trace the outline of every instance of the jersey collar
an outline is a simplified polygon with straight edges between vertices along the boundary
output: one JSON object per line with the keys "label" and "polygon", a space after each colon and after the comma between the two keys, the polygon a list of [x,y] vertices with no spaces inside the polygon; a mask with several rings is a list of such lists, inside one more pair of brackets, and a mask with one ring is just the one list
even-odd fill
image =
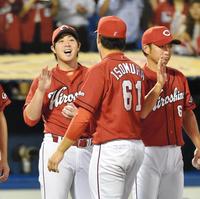
{"label": "jersey collar", "polygon": [[59,68],[58,63],[54,69],[53,68],[52,74],[54,77],[55,78],[61,82],[63,82],[65,85],[68,81],[68,83],[72,83],[76,78],[79,74],[80,73],[82,72],[83,66],[78,63],[79,66],[77,68],[74,72],[74,74],[70,77],[68,77],[67,73],[71,71],[64,71]]}
{"label": "jersey collar", "polygon": [[107,59],[120,60],[127,60],[127,59],[124,54],[123,52],[114,52],[116,53],[111,53],[107,55],[107,56],[103,58],[103,60]]}

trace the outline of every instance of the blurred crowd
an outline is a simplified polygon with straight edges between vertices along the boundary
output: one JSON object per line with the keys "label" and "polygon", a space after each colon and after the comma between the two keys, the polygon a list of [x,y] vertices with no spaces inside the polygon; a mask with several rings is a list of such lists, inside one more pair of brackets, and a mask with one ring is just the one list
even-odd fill
{"label": "blurred crowd", "polygon": [[0,0],[0,54],[9,53],[35,53],[50,52],[51,38],[52,33],[55,28],[63,24],[67,24],[76,28],[80,36],[81,46],[81,52],[96,51],[95,32],[97,23],[100,17],[107,15],[115,15],[120,17],[126,22],[128,30],[127,33],[126,50],[134,50],[141,49],[140,39],[143,32],[149,27],[156,25],[163,25],[168,27],[174,35],[175,38],[182,41],[182,45],[176,45],[173,49],[174,53],[181,55],[200,56],[200,0],[95,0],[12,0]]}

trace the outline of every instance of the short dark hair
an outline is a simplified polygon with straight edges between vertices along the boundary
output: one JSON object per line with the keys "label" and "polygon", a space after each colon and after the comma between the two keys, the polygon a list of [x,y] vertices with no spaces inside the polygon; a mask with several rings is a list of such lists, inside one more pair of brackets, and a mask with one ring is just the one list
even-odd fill
{"label": "short dark hair", "polygon": [[123,51],[125,48],[126,43],[124,38],[111,38],[105,37],[100,35],[100,39],[101,43],[103,46],[104,47],[107,49],[118,49]]}
{"label": "short dark hair", "polygon": [[75,35],[69,32],[61,32],[61,33],[57,35],[54,41],[54,46],[55,44],[58,40],[63,38],[64,37],[68,35],[70,35],[75,38],[78,44],[80,43],[79,38]]}

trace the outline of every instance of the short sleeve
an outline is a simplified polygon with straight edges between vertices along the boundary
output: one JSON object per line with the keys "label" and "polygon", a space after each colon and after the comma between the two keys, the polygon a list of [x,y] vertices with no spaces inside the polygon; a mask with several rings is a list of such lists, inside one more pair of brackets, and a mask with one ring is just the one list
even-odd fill
{"label": "short sleeve", "polygon": [[97,66],[89,69],[85,77],[84,83],[81,89],[81,90],[83,93],[83,95],[78,97],[75,102],[76,105],[86,109],[92,113],[94,113],[101,101],[103,93],[104,93],[105,77],[103,70],[103,68],[99,66]]}
{"label": "short sleeve", "polygon": [[184,81],[185,93],[185,99],[184,106],[184,110],[191,110],[195,108],[196,108],[196,106],[191,95],[187,79],[184,77]]}
{"label": "short sleeve", "polygon": [[33,81],[30,88],[29,92],[26,98],[25,105],[23,106],[27,106],[30,102],[35,93],[36,90],[38,86],[38,79],[37,79],[33,80]]}

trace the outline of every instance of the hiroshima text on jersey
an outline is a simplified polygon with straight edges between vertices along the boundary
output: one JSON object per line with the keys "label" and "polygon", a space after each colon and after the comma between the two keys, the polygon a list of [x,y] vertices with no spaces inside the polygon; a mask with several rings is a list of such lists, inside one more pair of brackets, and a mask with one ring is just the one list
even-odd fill
{"label": "hiroshima text on jersey", "polygon": [[77,97],[80,96],[84,96],[84,93],[81,91],[77,91],[77,92],[66,95],[63,91],[64,91],[68,88],[66,87],[62,87],[61,89],[53,91],[48,94],[48,98],[50,99],[49,109],[51,110],[55,107],[57,107],[62,104],[65,103],[69,103],[74,102]]}
{"label": "hiroshima text on jersey", "polygon": [[113,70],[111,72],[112,75],[118,80],[124,75],[129,73],[132,74],[139,76],[144,80],[144,73],[142,69],[138,66],[133,64],[134,63],[121,63],[119,64],[113,68]]}
{"label": "hiroshima text on jersey", "polygon": [[178,88],[174,88],[174,92],[168,96],[164,96],[164,97],[159,96],[159,97],[154,107],[153,106],[153,111],[155,111],[155,110],[168,104],[169,103],[171,103],[184,99],[184,94],[185,96],[184,92],[179,91]]}

